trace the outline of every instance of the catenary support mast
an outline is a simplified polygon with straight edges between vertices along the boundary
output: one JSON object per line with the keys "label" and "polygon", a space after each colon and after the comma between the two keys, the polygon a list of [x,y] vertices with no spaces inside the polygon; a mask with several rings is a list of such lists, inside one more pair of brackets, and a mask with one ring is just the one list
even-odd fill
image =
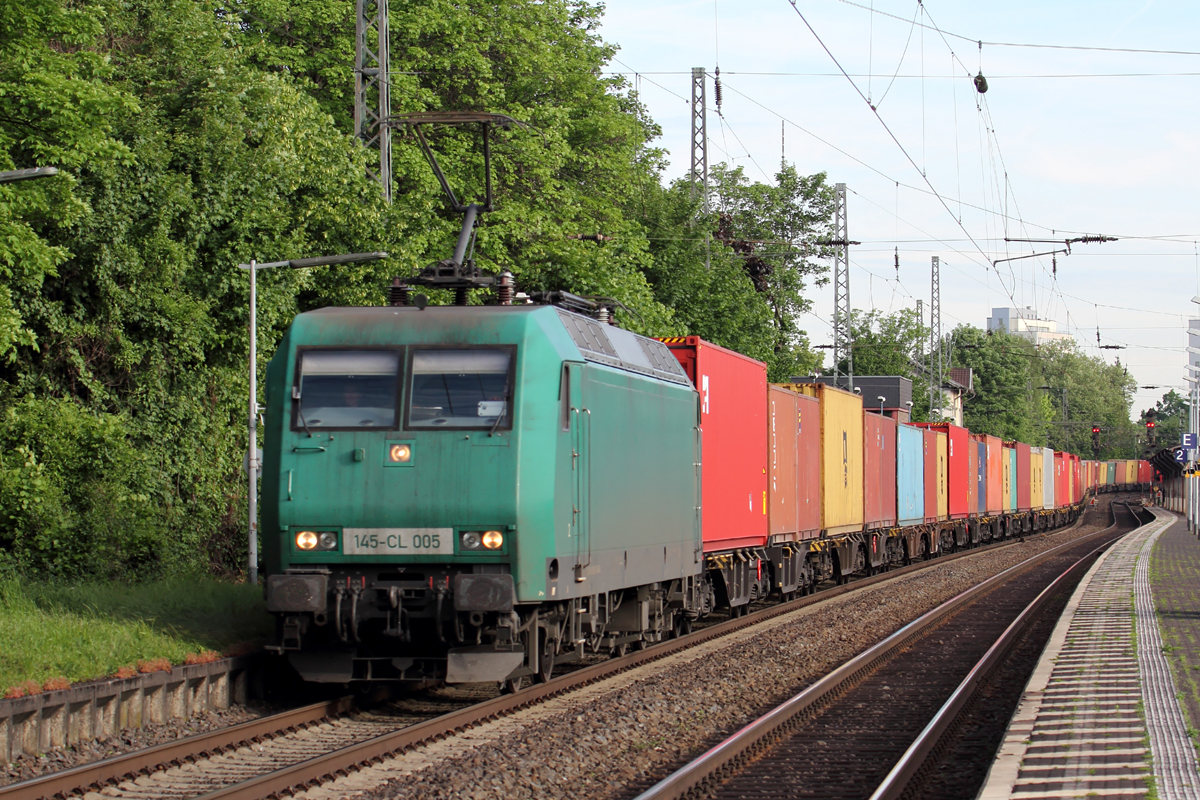
{"label": "catenary support mast", "polygon": [[380,183],[384,199],[390,203],[392,188],[391,130],[385,122],[390,115],[390,84],[388,79],[390,58],[388,16],[388,0],[357,0],[354,115],[354,134],[371,153],[367,168],[368,177]]}
{"label": "catenary support mast", "polygon": [[709,213],[708,167],[706,121],[706,71],[704,67],[694,67],[692,71],[691,116],[691,166],[689,175],[691,183],[691,196],[695,198],[698,191],[701,195],[704,214]]}
{"label": "catenary support mast", "polygon": [[835,383],[841,386],[840,365],[843,358],[846,362],[846,388],[853,391],[852,314],[851,310],[849,270],[849,244],[846,193],[846,184],[838,182],[835,186],[835,226],[833,243],[834,249],[834,278],[835,304],[833,320],[834,332],[834,359]]}

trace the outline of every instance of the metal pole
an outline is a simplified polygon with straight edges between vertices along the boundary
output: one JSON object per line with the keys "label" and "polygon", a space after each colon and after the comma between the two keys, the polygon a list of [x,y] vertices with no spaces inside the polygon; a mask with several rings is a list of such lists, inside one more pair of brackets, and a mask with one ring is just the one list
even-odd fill
{"label": "metal pole", "polygon": [[252,259],[249,264],[250,286],[249,353],[248,443],[248,582],[255,586],[258,581],[258,563],[257,491],[258,471],[257,448],[257,403],[256,368],[256,261]]}

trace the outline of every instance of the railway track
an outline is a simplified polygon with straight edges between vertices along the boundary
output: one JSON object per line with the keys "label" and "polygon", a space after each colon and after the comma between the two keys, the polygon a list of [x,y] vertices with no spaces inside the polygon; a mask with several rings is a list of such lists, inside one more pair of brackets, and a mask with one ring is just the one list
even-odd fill
{"label": "railway track", "polygon": [[[1053,598],[1071,590],[1095,555],[1140,524],[1131,511],[1114,505],[1114,524],[1098,533],[1052,549],[995,576],[922,616],[742,729],[640,795],[636,800],[667,800],[677,798],[872,798],[931,797],[921,787],[942,757],[965,739],[982,737],[977,724],[963,722],[963,712],[979,694],[1016,643]],[[1020,693],[1026,676],[1009,673],[1005,689]],[[976,788],[959,786],[962,796],[973,796]]]}
{"label": "railway track", "polygon": [[480,702],[468,698],[461,702],[417,703],[410,713],[373,713],[355,709],[352,697],[312,705],[213,732],[0,787],[0,800],[34,800],[38,798],[76,796],[105,787],[105,797],[150,797],[257,798],[284,794],[442,738],[576,690],[669,655],[793,611],[916,571],[1009,544],[1001,542],[834,586],[812,595],[710,626],[645,651],[584,666],[544,684]]}

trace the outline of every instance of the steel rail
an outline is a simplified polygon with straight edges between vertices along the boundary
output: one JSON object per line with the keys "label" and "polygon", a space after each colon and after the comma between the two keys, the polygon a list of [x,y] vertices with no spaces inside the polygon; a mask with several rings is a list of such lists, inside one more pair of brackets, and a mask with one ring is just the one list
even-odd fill
{"label": "steel rail", "polygon": [[[230,785],[201,796],[198,800],[258,800],[312,787],[324,781],[470,728],[578,689],[697,645],[787,613],[920,570],[1016,543],[1019,539],[1011,539],[914,564],[822,591],[813,595],[721,623],[655,646],[648,650],[613,659],[563,675],[546,683],[454,712],[240,783]],[[1057,532],[1068,530],[1082,524],[1082,512],[1076,523]],[[1051,553],[1074,542],[1046,551]]]}
{"label": "steel rail", "polygon": [[[936,747],[957,719],[977,689],[1008,654],[1011,648],[1055,592],[1086,564],[1090,565],[1113,542],[1109,542],[1090,551],[1061,574],[1034,599],[1009,626],[972,669],[910,746],[868,800],[898,800],[917,776]],[[1130,506],[1125,502],[1126,509],[1138,524],[1131,532],[1144,524]],[[1115,522],[1098,535],[1117,526]]]}
{"label": "steel rail", "polygon": [[[635,800],[665,800],[684,797],[716,776],[722,775],[775,738],[806,712],[817,710],[833,701],[842,689],[866,676],[964,606],[1021,573],[1052,557],[1067,548],[1078,545],[1079,539],[1058,546],[1023,561],[975,585],[909,623],[815,682],[796,695],[747,725],[638,796]],[[1109,526],[1088,536],[1101,536],[1117,525],[1115,517]]]}
{"label": "steel rail", "polygon": [[[203,798],[257,798],[281,794],[299,786],[309,786],[323,779],[526,708],[694,646],[793,611],[928,568],[1017,543],[1018,539],[1008,539],[915,563],[838,586],[713,625],[642,651],[567,673],[548,682],[410,726],[256,778],[213,791]],[[0,800],[33,800],[46,797],[57,797],[225,750],[236,745],[277,735],[352,709],[352,698],[342,698],[219,730],[0,787]],[[1042,533],[1061,533],[1082,525],[1083,512],[1073,525]]]}
{"label": "steel rail", "polygon": [[347,712],[353,708],[353,697],[346,697],[314,704],[207,733],[189,737],[0,787],[0,797],[4,800],[27,800],[70,795],[94,786],[100,786],[161,768],[223,751],[233,747],[283,734]]}

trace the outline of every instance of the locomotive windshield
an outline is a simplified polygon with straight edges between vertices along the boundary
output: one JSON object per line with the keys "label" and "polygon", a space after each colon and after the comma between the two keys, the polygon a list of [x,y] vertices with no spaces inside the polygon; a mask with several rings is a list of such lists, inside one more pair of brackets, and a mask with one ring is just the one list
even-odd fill
{"label": "locomotive windshield", "polygon": [[487,429],[510,428],[509,407],[511,400],[511,383],[512,349],[453,349],[415,350],[412,355],[410,400],[407,422],[407,428]]}
{"label": "locomotive windshield", "polygon": [[295,429],[316,428],[349,429],[367,428],[392,429],[396,427],[397,395],[400,355],[398,351],[309,350],[301,353],[298,382],[294,393]]}

